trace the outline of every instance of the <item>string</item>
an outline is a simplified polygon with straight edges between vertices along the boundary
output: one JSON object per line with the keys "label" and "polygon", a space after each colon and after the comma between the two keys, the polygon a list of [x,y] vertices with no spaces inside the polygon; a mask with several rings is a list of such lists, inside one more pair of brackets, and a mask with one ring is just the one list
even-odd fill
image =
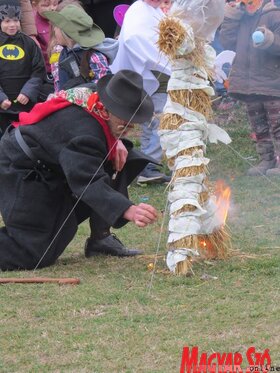
{"label": "string", "polygon": [[158,255],[162,237],[163,230],[165,222],[165,218],[167,214],[168,202],[168,198],[166,198],[166,202],[161,225],[157,243],[155,255],[153,265],[153,269],[151,275],[150,281],[148,285],[148,295],[150,295],[152,288],[154,278],[155,274],[156,267],[158,259]]}

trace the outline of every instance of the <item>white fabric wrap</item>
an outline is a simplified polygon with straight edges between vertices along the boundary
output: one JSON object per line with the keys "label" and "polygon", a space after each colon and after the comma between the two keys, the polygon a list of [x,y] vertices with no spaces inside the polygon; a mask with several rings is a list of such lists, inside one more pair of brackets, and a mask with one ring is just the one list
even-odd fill
{"label": "white fabric wrap", "polygon": [[192,62],[186,59],[180,58],[173,61],[172,67],[172,72],[169,80],[168,85],[167,91],[172,90],[191,90],[200,89],[210,96],[215,95],[214,89],[210,85],[210,83],[207,78],[207,74],[204,68],[198,68],[193,66]]}
{"label": "white fabric wrap", "polygon": [[207,165],[208,164],[210,160],[207,158],[203,157],[195,158],[191,156],[180,156],[175,159],[174,171],[175,170],[179,170],[183,168],[190,167],[194,167],[198,166]]}
{"label": "white fabric wrap", "polygon": [[167,265],[170,271],[175,273],[177,263],[183,261],[187,258],[190,257],[199,256],[199,253],[194,249],[187,249],[181,248],[183,249],[177,249],[173,251],[168,251],[167,255],[166,260]]}
{"label": "white fabric wrap", "polygon": [[176,179],[175,183],[173,187],[168,196],[168,199],[170,203],[170,210],[171,216],[174,216],[174,213],[179,210],[185,205],[188,204],[196,207],[196,210],[192,212],[181,212],[179,216],[190,216],[188,215],[200,216],[206,213],[206,210],[203,209],[198,202],[199,194],[206,189],[202,183],[205,175],[201,174],[199,175],[190,177],[180,178]]}
{"label": "white fabric wrap", "polygon": [[208,136],[208,138],[211,143],[216,143],[220,141],[226,144],[230,143],[231,139],[225,131],[214,124],[208,124],[204,115],[189,109],[179,104],[172,101],[168,95],[166,104],[162,113],[176,114],[187,121],[179,126],[177,130],[160,130],[158,131],[160,138],[161,145],[166,154],[167,158],[172,158],[182,150],[197,146],[201,146],[205,149],[205,142]]}
{"label": "white fabric wrap", "polygon": [[201,228],[201,218],[198,216],[177,216],[175,217],[171,217],[169,223],[169,232],[168,243],[171,243],[178,240],[190,235],[196,235],[200,234]]}
{"label": "white fabric wrap", "polygon": [[[164,134],[163,131],[159,131],[160,140],[163,151],[164,150],[165,154],[168,159],[175,157],[179,152],[185,149],[196,146],[205,146],[204,142],[201,139],[201,131],[167,131],[166,130]],[[197,151],[193,153],[193,157],[201,157],[204,151]]]}
{"label": "white fabric wrap", "polygon": [[[201,229],[201,217],[208,212],[198,203],[199,194],[206,189],[203,183],[205,176],[203,173],[198,175],[189,177],[183,177],[176,179],[172,189],[168,197],[170,204],[170,210],[169,235],[168,242],[170,243],[178,240],[186,236],[199,234]],[[187,211],[183,212],[174,217],[174,213],[182,208],[186,203],[196,207],[196,210],[191,212]]]}

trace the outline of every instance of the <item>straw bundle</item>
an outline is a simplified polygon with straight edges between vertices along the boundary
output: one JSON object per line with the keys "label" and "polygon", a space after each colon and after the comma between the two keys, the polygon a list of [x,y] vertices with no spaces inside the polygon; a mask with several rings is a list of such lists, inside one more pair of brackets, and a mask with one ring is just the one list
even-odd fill
{"label": "straw bundle", "polygon": [[206,119],[212,118],[213,114],[211,99],[206,92],[200,89],[191,91],[189,90],[172,90],[168,91],[169,94],[172,101],[176,102],[194,111],[196,111],[204,115]]}
{"label": "straw bundle", "polygon": [[159,38],[157,44],[160,50],[161,51],[172,59],[176,57],[178,49],[179,49],[185,40],[187,35],[186,30],[178,18],[172,17],[166,17],[160,22],[159,27]]}
{"label": "straw bundle", "polygon": [[173,114],[167,113],[163,115],[162,116],[160,122],[159,129],[162,130],[177,130],[181,124],[185,122],[186,120],[179,115],[177,114]]}

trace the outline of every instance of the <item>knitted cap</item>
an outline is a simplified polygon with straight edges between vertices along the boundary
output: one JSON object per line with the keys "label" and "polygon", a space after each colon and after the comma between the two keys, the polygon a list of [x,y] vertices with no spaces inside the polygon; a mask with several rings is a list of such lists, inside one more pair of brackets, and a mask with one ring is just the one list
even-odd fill
{"label": "knitted cap", "polygon": [[0,0],[0,21],[4,20],[6,18],[15,18],[20,19],[21,11],[21,9],[20,4],[18,0]]}

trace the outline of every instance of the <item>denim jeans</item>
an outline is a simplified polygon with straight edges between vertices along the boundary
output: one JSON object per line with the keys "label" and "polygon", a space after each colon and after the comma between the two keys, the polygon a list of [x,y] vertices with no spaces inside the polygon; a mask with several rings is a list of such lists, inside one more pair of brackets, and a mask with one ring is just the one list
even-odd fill
{"label": "denim jeans", "polygon": [[160,163],[162,159],[162,155],[163,155],[159,137],[158,132],[159,123],[160,121],[158,117],[162,112],[167,99],[167,93],[156,93],[151,96],[154,104],[154,111],[156,116],[150,121],[146,122],[142,125],[141,146],[141,151],[145,154],[152,157]]}

